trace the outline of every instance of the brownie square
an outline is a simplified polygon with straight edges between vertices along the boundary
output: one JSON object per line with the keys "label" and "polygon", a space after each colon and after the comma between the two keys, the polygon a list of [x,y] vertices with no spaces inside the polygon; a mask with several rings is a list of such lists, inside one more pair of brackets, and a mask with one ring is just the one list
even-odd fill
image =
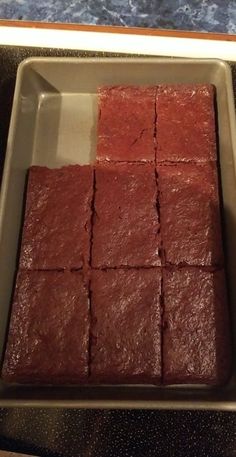
{"label": "brownie square", "polygon": [[80,166],[76,165],[55,169],[34,166],[30,168],[27,192],[27,198],[20,259],[20,269],[61,269],[80,268],[89,263],[91,227],[91,204],[93,192],[93,169],[89,166]]}
{"label": "brownie square", "polygon": [[200,84],[196,85],[191,84],[187,85],[162,85],[158,87],[157,94],[157,103],[156,107],[157,113],[157,161],[161,162],[165,161],[180,162],[192,161],[201,162],[216,160],[216,127],[214,105],[214,88],[212,85]]}
{"label": "brownie square", "polygon": [[120,86],[105,86],[99,88],[98,93],[99,112],[98,129],[97,160],[116,161],[155,161],[155,144],[154,140],[155,124],[155,101],[156,87]]}
{"label": "brownie square", "polygon": [[164,323],[163,346],[163,378],[165,384],[180,384],[185,383],[218,385],[226,381],[229,376],[231,364],[228,309],[225,282],[225,276],[223,271],[206,271],[196,268],[184,268],[164,271]]}
{"label": "brownie square", "polygon": [[159,220],[156,206],[157,198],[157,190],[154,167],[150,164],[131,164],[118,163],[114,164],[101,164],[96,167],[95,214],[93,228],[92,261],[92,266],[98,268],[130,266],[131,267],[154,266],[160,265],[159,248]]}
{"label": "brownie square", "polygon": [[2,372],[3,379],[8,382],[54,384],[69,383],[81,383],[87,381],[88,371],[89,321],[89,311],[88,292],[81,273],[77,272],[52,272],[21,271],[18,275],[14,298],[6,351]]}
{"label": "brownie square", "polygon": [[98,383],[134,383],[159,384],[161,376],[161,307],[160,303],[161,283],[161,270],[157,269],[140,269],[93,271],[91,284],[92,292],[92,331],[91,360],[91,380]]}
{"label": "brownie square", "polygon": [[172,264],[181,265],[217,266],[223,264],[223,256],[220,212],[218,191],[217,172],[215,164],[210,162],[207,164],[180,164],[158,167],[158,173],[160,208],[161,230],[163,246],[163,250],[165,262]]}

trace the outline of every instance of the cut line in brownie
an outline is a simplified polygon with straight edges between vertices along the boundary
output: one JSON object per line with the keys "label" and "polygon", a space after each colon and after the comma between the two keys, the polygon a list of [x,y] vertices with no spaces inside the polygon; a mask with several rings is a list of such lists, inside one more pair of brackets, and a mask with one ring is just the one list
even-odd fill
{"label": "cut line in brownie", "polygon": [[93,383],[118,384],[134,383],[151,384],[159,384],[161,380],[161,306],[160,302],[161,286],[161,269],[156,268],[145,270],[119,270],[93,271],[91,283],[91,308],[92,312],[91,343],[91,379]]}
{"label": "cut line in brownie", "polygon": [[86,383],[88,375],[88,361],[89,327],[90,320],[89,313],[89,306],[88,291],[81,272],[52,272],[20,271],[18,275],[14,297],[8,338],[2,373],[3,380],[7,382],[54,384]]}
{"label": "cut line in brownie", "polygon": [[156,87],[152,86],[103,86],[98,89],[98,102],[99,108],[98,129],[97,160],[102,161],[121,161],[125,162],[146,161],[155,161],[155,103]]}
{"label": "cut line in brownie", "polygon": [[216,126],[214,102],[214,86],[207,84],[178,84],[174,85],[160,85],[157,89],[156,107],[157,113],[157,123],[156,127],[157,135],[157,152],[156,154],[157,162],[189,162],[200,162],[215,161],[217,157],[216,144]]}
{"label": "cut line in brownie", "polygon": [[164,283],[164,319],[163,342],[163,378],[164,384],[200,384],[219,385],[227,381],[230,374],[231,362],[228,307],[224,271],[207,272],[199,268],[183,268],[181,269],[165,269],[163,275]]}
{"label": "cut line in brownie", "polygon": [[164,262],[168,264],[179,265],[220,266],[223,264],[223,255],[221,225],[220,205],[219,200],[217,170],[214,163],[210,163],[204,164],[188,164],[162,165],[157,167],[158,176],[161,228],[162,241]]}
{"label": "cut line in brownie", "polygon": [[26,208],[20,258],[20,268],[36,270],[71,269],[78,269],[89,264],[90,252],[91,222],[91,205],[93,193],[93,169],[89,166],[74,165],[55,169],[34,166],[30,168],[27,192]]}
{"label": "cut line in brownie", "polygon": [[159,221],[157,209],[157,190],[155,172],[154,167],[150,164],[125,164],[118,163],[114,164],[98,164],[95,171],[96,181],[95,204],[95,212],[93,228],[92,267],[98,268],[115,267],[124,267],[128,266],[132,267],[155,266],[160,265],[159,246],[160,248]]}

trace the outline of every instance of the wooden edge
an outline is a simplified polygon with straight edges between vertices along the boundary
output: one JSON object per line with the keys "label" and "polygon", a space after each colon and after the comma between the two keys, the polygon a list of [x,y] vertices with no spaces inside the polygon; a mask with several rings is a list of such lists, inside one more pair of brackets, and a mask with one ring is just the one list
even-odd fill
{"label": "wooden edge", "polygon": [[183,38],[200,39],[210,40],[231,41],[236,41],[236,35],[204,32],[197,32],[177,30],[148,28],[136,27],[107,26],[99,25],[86,25],[71,23],[52,23],[32,21],[26,21],[6,20],[0,19],[0,26],[9,27],[29,28],[76,31],[108,33],[115,33],[137,35],[142,35],[151,36]]}

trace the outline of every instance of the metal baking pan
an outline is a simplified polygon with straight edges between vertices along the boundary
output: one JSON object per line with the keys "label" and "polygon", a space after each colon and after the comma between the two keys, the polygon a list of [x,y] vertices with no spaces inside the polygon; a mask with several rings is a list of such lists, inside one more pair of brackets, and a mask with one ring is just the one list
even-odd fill
{"label": "metal baking pan", "polygon": [[[51,167],[57,167],[67,164],[88,163],[95,157],[96,147],[97,87],[103,84],[124,84],[193,83],[212,83],[216,88],[218,123],[220,170],[222,187],[224,227],[231,314],[232,334],[236,333],[236,178],[235,170],[236,144],[235,118],[231,72],[230,68],[225,62],[217,60],[197,60],[146,58],[125,58],[31,58],[22,62],[18,69],[7,148],[1,192],[0,213],[0,358],[3,356],[8,323],[23,212],[25,181],[28,168],[32,165],[45,165]],[[0,379],[0,406],[44,406],[90,408],[140,408],[191,409],[215,409],[236,410],[236,357],[235,356],[232,376],[227,385],[219,388],[186,386],[166,387],[144,386],[69,386],[61,387],[10,385],[4,384]],[[236,353],[236,339],[233,340],[234,354]]]}

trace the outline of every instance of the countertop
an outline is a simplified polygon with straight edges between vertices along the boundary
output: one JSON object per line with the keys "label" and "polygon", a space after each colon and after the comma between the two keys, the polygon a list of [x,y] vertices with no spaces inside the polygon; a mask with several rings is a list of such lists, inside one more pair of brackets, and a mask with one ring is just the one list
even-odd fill
{"label": "countertop", "polygon": [[42,0],[38,2],[34,0],[0,0],[0,18],[9,19],[75,23],[142,27],[172,29],[180,29],[184,30],[227,33],[232,34],[236,34],[236,0],[204,0],[200,1],[192,0],[97,0]]}

